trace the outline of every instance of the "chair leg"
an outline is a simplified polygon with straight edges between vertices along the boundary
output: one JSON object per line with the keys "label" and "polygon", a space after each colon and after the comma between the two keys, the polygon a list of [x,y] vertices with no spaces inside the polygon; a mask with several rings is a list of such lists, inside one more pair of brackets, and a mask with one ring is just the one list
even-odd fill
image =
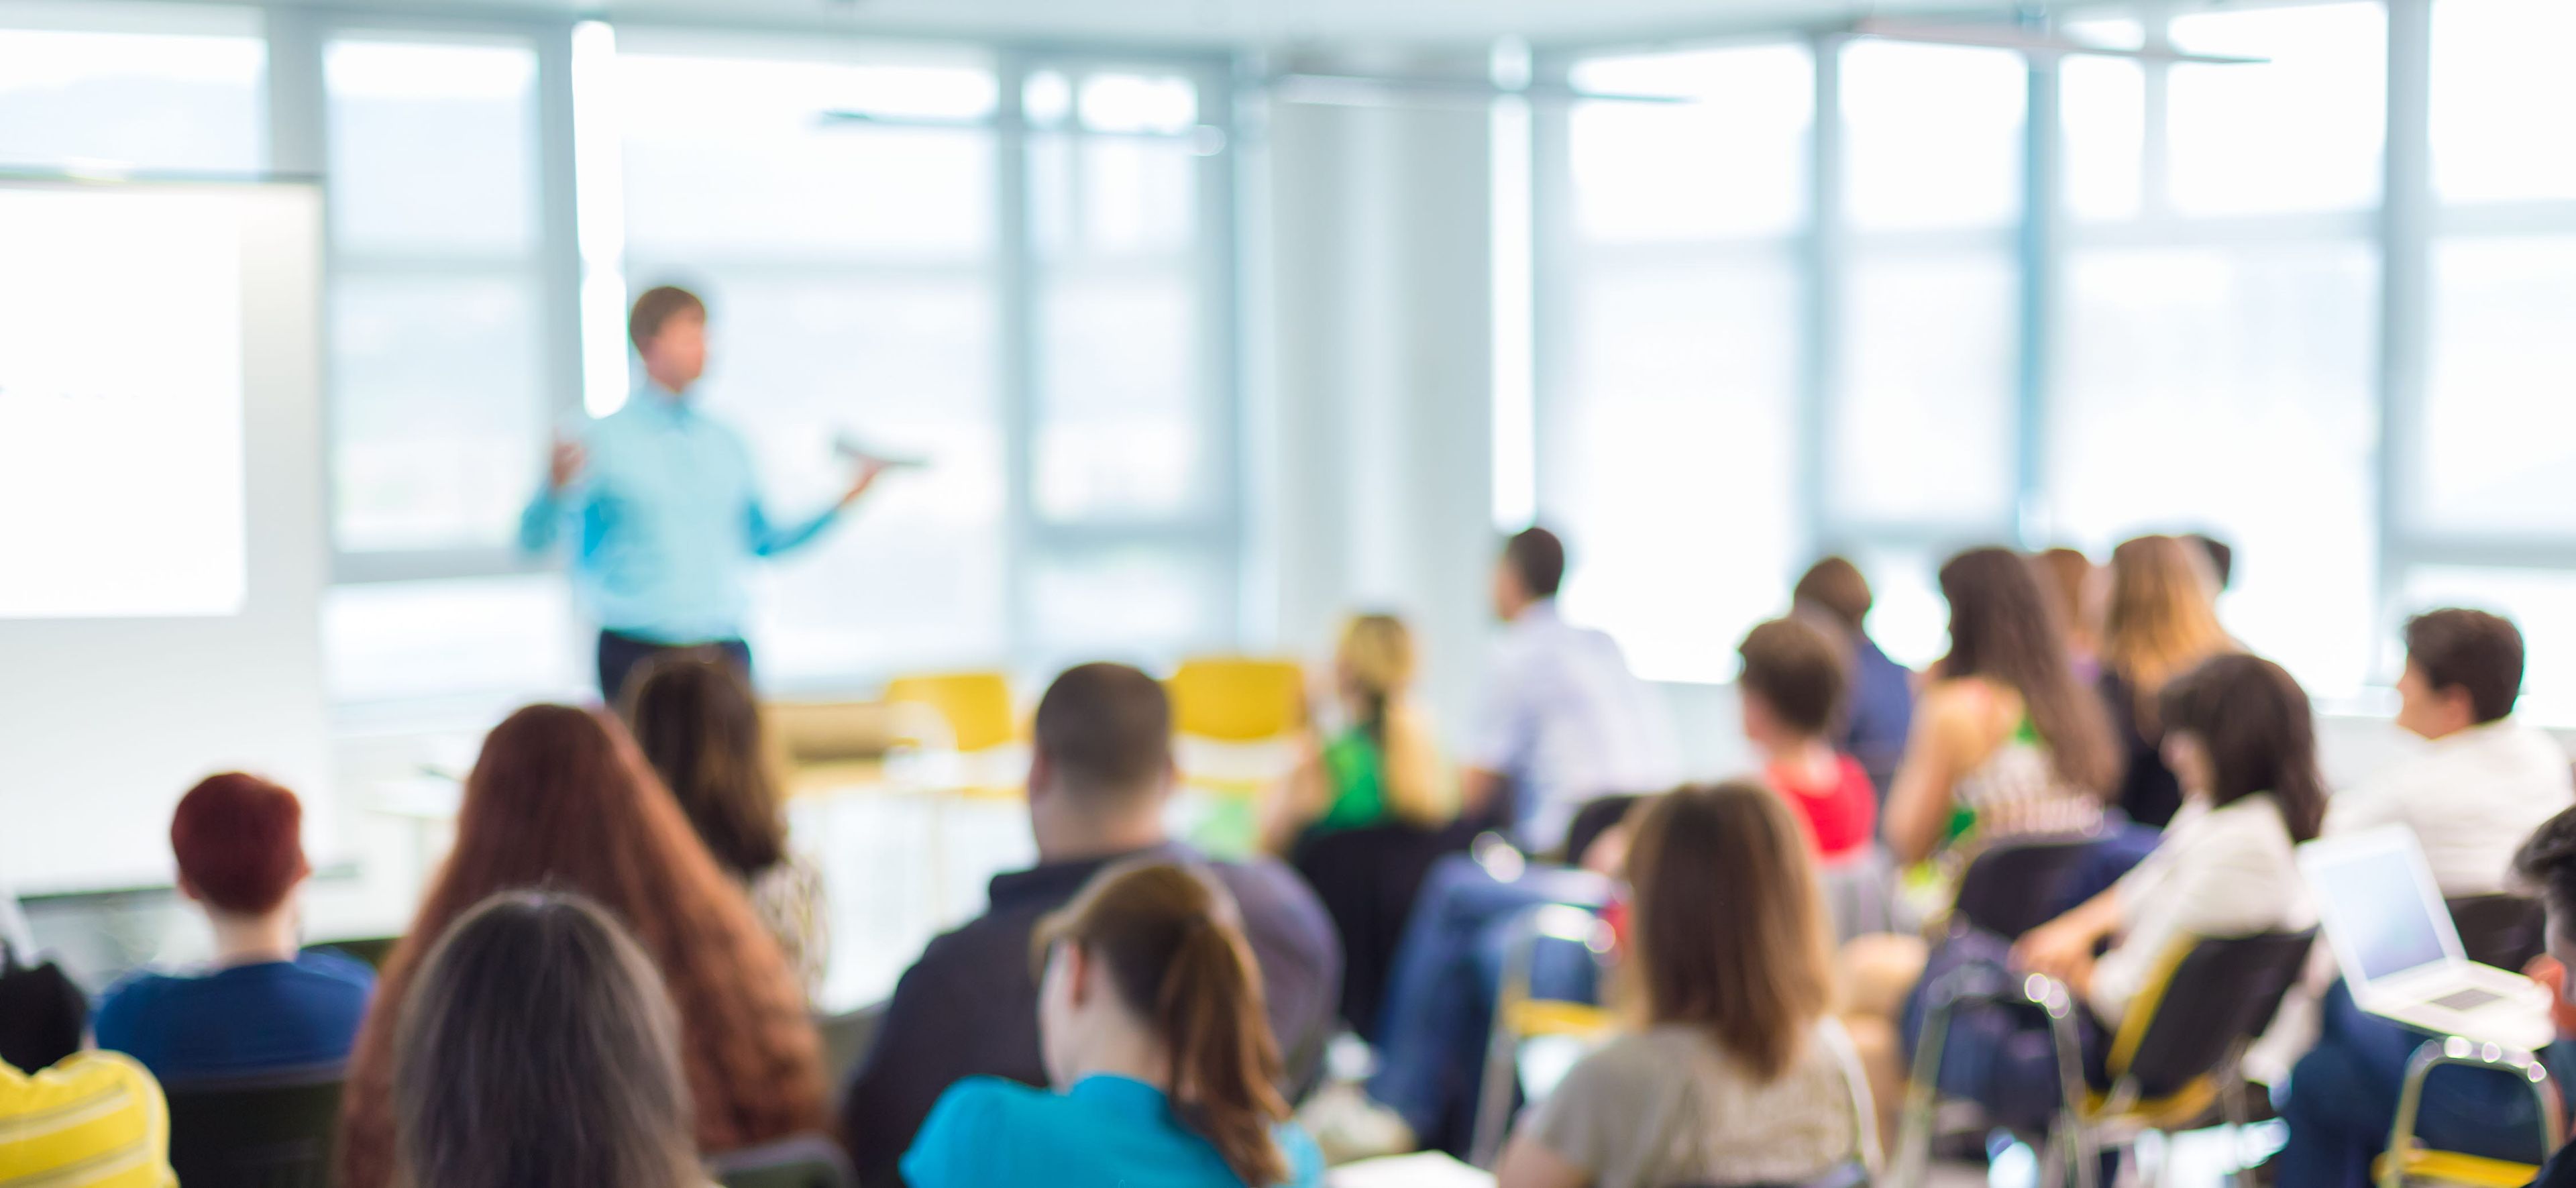
{"label": "chair leg", "polygon": [[1908,1075],[1896,1149],[1889,1163],[1888,1181],[1892,1188],[1919,1188],[1927,1177],[1935,1118],[1938,1106],[1938,1077],[1952,1017],[1959,999],[1936,987],[1926,1013],[1923,1031]]}
{"label": "chair leg", "polygon": [[1475,1167],[1490,1169],[1497,1165],[1511,1117],[1513,1101],[1518,1088],[1517,1041],[1505,1022],[1505,1003],[1496,1003],[1496,1025],[1490,1035],[1469,1154]]}

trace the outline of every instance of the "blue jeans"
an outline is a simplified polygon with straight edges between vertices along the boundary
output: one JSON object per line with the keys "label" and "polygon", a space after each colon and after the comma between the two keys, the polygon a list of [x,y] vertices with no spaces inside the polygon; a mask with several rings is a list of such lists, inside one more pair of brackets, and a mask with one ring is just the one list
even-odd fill
{"label": "blue jeans", "polygon": [[[1377,1070],[1367,1086],[1371,1098],[1401,1115],[1425,1146],[1459,1151],[1467,1145],[1503,962],[1524,918],[1542,907],[1560,903],[1594,908],[1605,902],[1608,886],[1601,877],[1579,870],[1532,867],[1510,882],[1497,879],[1471,857],[1454,853],[1435,864],[1426,878],[1395,955],[1382,1012]],[[1539,997],[1591,1002],[1596,992],[1591,954],[1575,946],[1543,943],[1533,952],[1532,992]]]}
{"label": "blue jeans", "polygon": [[[2372,1165],[2386,1146],[2395,1119],[2407,1064],[2418,1047],[2431,1036],[2359,1010],[2344,984],[2337,983],[2323,1001],[2319,1042],[2295,1067],[2280,1103],[2279,1114],[2289,1125],[2289,1138],[2275,1165],[2277,1188],[2338,1188],[2369,1182]],[[2428,1075],[2415,1132],[2425,1147],[2536,1165],[2546,1159],[2533,1094],[2515,1077],[2482,1069],[2441,1068]],[[2576,1047],[2561,1041],[2541,1054],[2556,1076],[2576,1069]]]}

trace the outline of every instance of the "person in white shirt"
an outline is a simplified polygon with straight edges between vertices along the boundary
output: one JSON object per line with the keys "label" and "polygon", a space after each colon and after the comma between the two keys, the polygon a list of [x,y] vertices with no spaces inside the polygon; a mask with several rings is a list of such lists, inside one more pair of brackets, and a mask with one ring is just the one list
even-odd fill
{"label": "person in white shirt", "polygon": [[[2316,915],[2294,859],[2294,846],[2317,836],[2325,800],[2308,697],[2284,669],[2256,656],[2233,654],[2212,658],[2166,686],[2158,701],[2165,757],[2185,788],[2185,805],[2151,854],[2107,889],[2006,947],[1999,939],[1977,933],[1945,947],[1925,985],[1968,963],[2048,975],[2065,983],[2084,1008],[2076,1014],[2088,1075],[2100,1077],[2108,1044],[2157,970],[2179,947],[2203,939],[2241,937],[2313,927]],[[2002,1012],[1966,1012],[1954,1023],[1949,1042],[1958,1054],[1944,1060],[1944,1087],[1983,1102],[1999,1123],[2043,1127],[2060,1096],[2050,1045],[2011,1043],[2014,1032],[2047,1023]]]}
{"label": "person in white shirt", "polygon": [[1554,602],[1567,565],[1560,538],[1535,526],[1510,538],[1494,574],[1493,608],[1507,626],[1494,654],[1461,776],[1461,801],[1468,816],[1508,824],[1524,848],[1536,851],[1560,846],[1576,812],[1596,797],[1664,790],[1676,781],[1679,767],[1670,720],[1651,689],[1632,674],[1617,643],[1604,632],[1570,625],[1561,618]]}
{"label": "person in white shirt", "polygon": [[2445,899],[2506,892],[2515,848],[2544,822],[2576,803],[2576,777],[2571,777],[2570,755],[2546,733],[2511,717],[2524,674],[2524,643],[2513,622],[2475,610],[2441,609],[2412,618],[2404,628],[2409,657],[2397,686],[2402,703],[2395,724],[2431,742],[2425,752],[2370,782],[2337,794],[2330,803],[2325,832],[2339,835],[2394,823],[2412,828]]}

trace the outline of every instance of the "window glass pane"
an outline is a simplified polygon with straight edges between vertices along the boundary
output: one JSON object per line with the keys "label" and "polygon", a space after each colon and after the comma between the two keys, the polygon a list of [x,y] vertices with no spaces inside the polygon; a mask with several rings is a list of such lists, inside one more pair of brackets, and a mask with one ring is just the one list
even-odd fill
{"label": "window glass pane", "polygon": [[2576,469],[2576,236],[2439,240],[2434,248],[2429,385],[2419,434],[2424,505],[2415,511],[2426,526],[2470,532],[2576,532],[2576,501],[2569,498],[2568,475]]}
{"label": "window glass pane", "polygon": [[476,276],[342,274],[331,287],[336,534],[340,548],[357,551],[505,545],[514,538],[519,512],[537,480],[547,432],[541,288],[532,276],[519,270]]}
{"label": "window glass pane", "polygon": [[266,168],[264,83],[266,46],[258,36],[0,28],[0,163],[40,166],[88,163],[167,171],[252,172]]}
{"label": "window glass pane", "polygon": [[[989,252],[993,222],[990,132],[979,129],[897,127],[828,119],[829,112],[876,110],[923,68],[808,60],[620,54],[616,61],[629,242],[686,259],[709,253],[754,254],[799,261],[834,255],[957,259]],[[989,108],[990,73],[958,66],[936,72],[962,93],[980,82]]]}
{"label": "window glass pane", "polygon": [[1881,520],[2002,525],[2012,513],[2017,283],[2013,258],[1999,251],[1871,253],[1856,260],[1850,274],[1843,370],[1845,390],[1834,408],[1827,446],[1833,453],[1829,502],[1839,516]]}
{"label": "window glass pane", "polygon": [[1042,294],[1043,342],[1036,486],[1040,516],[1049,519],[1185,515],[1201,504],[1207,468],[1200,449],[1208,437],[1200,394],[1195,287],[1186,273],[1162,269],[1134,272],[1066,270],[1046,280]]}
{"label": "window glass pane", "polygon": [[329,93],[331,209],[335,242],[342,251],[430,253],[452,250],[524,254],[536,244],[536,59],[528,45],[354,41],[334,41],[325,52]]}
{"label": "window glass pane", "polygon": [[2060,105],[2063,191],[2067,211],[2077,219],[2102,220],[2134,217],[2141,208],[2145,143],[2145,72],[2136,60],[2069,55],[2060,64]]}
{"label": "window glass pane", "polygon": [[2189,52],[2266,58],[2266,63],[2246,65],[2174,64],[2170,74],[2171,187],[2174,205],[2187,214],[2229,214],[2358,209],[2378,200],[2385,116],[2385,17],[2377,3],[2346,3],[2303,7],[2255,8],[2180,16],[2169,25],[2174,46]]}
{"label": "window glass pane", "polygon": [[1577,232],[1582,238],[1599,242],[1661,241],[1783,234],[1795,231],[1807,221],[1807,155],[1813,115],[1813,67],[1804,46],[1772,45],[1588,60],[1571,69],[1571,83],[1581,91],[1686,98],[1686,104],[1578,100],[1570,112],[1571,177]]}
{"label": "window glass pane", "polygon": [[[2399,610],[2408,615],[2442,607],[2466,607],[2501,614],[2513,620],[2524,637],[2526,655],[2524,695],[2516,710],[2554,725],[2576,724],[2576,575],[2563,571],[2422,566],[2407,570]],[[2403,661],[2403,642],[2392,639],[2387,646],[2390,681]]]}
{"label": "window glass pane", "polygon": [[[866,503],[810,546],[759,567],[751,636],[764,682],[776,686],[848,680],[850,674],[994,661],[1003,633],[1003,463],[992,363],[996,353],[989,282],[982,273],[881,275],[832,269],[801,277],[700,267],[697,281],[710,306],[710,368],[697,393],[710,411],[743,434],[754,453],[767,507],[774,519],[789,520],[817,513],[841,492],[849,471],[832,446],[845,433],[885,453],[924,458],[928,467],[888,474]],[[675,264],[644,256],[635,265],[646,273],[676,271]]]}
{"label": "window glass pane", "polygon": [[1582,559],[1564,593],[1571,618],[1607,629],[1619,639],[1639,674],[1651,679],[1724,681],[1735,672],[1734,647],[1748,626],[1783,609],[1799,549],[1793,422],[1798,390],[1798,272],[1786,253],[1747,260],[1636,260],[1587,266],[1572,294],[1567,396],[1544,409],[1541,507],[1579,543]]}
{"label": "window glass pane", "polygon": [[1037,249],[1044,258],[1172,253],[1185,250],[1195,241],[1198,197],[1196,177],[1203,160],[1184,142],[1177,140],[1040,135],[1030,141],[1031,210]]}
{"label": "window glass pane", "polygon": [[1861,40],[1843,50],[1841,97],[1846,128],[1847,210],[1855,225],[1864,229],[2001,226],[2019,213],[2028,76],[2022,56],[2007,50]]}
{"label": "window glass pane", "polygon": [[1948,651],[1948,607],[1937,586],[1937,570],[1950,554],[1944,550],[1889,547],[1864,547],[1845,554],[1860,568],[1872,588],[1872,608],[1865,625],[1873,641],[1896,662],[1921,671]]}
{"label": "window glass pane", "polygon": [[567,586],[559,575],[537,574],[449,580],[334,586],[325,592],[322,615],[326,683],[335,702],[382,701],[468,695],[494,695],[501,701],[573,695],[591,682]]}
{"label": "window glass pane", "polygon": [[2576,198],[2576,153],[2565,148],[2576,135],[2576,72],[2567,68],[2566,49],[2576,42],[2576,5],[2562,0],[2439,0],[2432,13],[2431,142],[2434,189],[2447,201],[2480,201]]}
{"label": "window glass pane", "polygon": [[2057,405],[2050,410],[2049,484],[2055,528],[2096,552],[2139,532],[2208,530],[2236,547],[2235,585],[2223,607],[2230,629],[2253,648],[2285,664],[2315,693],[2356,689],[2366,676],[2373,623],[2376,417],[2373,383],[2376,270],[2370,249],[2359,242],[2248,248],[2085,250],[2068,259]]}
{"label": "window glass pane", "polygon": [[1221,575],[1201,551],[1141,546],[1088,549],[1078,553],[1039,556],[1029,568],[1029,595],[1038,652],[1048,666],[1112,657],[1158,668],[1231,637],[1230,604]]}
{"label": "window glass pane", "polygon": [[1128,133],[1160,132],[1169,133],[1187,130],[1196,120],[1196,87],[1184,77],[1101,74],[1085,79],[1081,85],[1078,104],[1083,125],[1097,131]]}

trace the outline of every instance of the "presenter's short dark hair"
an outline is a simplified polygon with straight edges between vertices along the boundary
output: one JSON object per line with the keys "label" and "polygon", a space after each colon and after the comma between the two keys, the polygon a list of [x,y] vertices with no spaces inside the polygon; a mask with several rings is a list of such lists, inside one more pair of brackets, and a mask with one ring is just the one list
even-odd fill
{"label": "presenter's short dark hair", "polygon": [[1566,568],[1566,552],[1561,540],[1549,530],[1534,526],[1510,538],[1505,547],[1504,560],[1527,593],[1533,598],[1551,598],[1557,596]]}
{"label": "presenter's short dark hair", "polygon": [[1036,709],[1033,729],[1035,750],[1054,766],[1066,786],[1081,793],[1113,795],[1144,790],[1172,765],[1172,716],[1168,696],[1160,683],[1136,668],[1116,663],[1088,663],[1068,669],[1051,684]]}
{"label": "presenter's short dark hair", "polygon": [[677,286],[664,285],[648,289],[635,300],[630,313],[629,326],[630,340],[640,352],[658,334],[671,318],[685,314],[696,317],[703,323],[707,313],[703,300],[693,292]]}

